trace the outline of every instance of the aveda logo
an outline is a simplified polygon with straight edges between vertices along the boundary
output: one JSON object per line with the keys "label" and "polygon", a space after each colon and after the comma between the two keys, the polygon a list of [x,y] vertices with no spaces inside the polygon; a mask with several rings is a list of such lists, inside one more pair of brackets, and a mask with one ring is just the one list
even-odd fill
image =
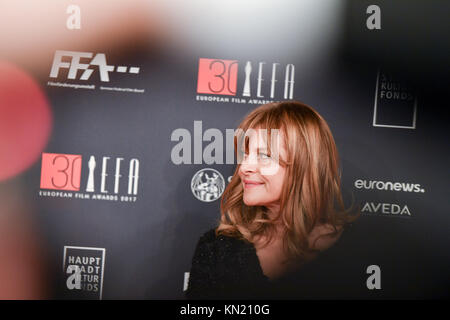
{"label": "aveda logo", "polygon": [[374,190],[375,189],[379,190],[394,191],[409,192],[424,193],[426,190],[422,188],[420,184],[407,183],[393,182],[388,182],[373,180],[365,180],[359,179],[354,182],[354,186],[358,189]]}
{"label": "aveda logo", "polygon": [[407,205],[403,205],[403,206],[397,204],[385,203],[366,202],[363,207],[361,211],[362,213],[377,214],[391,215],[406,216],[411,216],[411,213]]}

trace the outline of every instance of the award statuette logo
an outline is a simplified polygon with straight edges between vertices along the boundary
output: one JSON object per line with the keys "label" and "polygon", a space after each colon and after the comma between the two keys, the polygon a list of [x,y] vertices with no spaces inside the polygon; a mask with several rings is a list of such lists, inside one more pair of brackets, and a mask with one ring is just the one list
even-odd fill
{"label": "award statuette logo", "polygon": [[84,299],[102,299],[103,276],[104,272],[105,256],[105,249],[103,248],[64,246],[64,253],[63,268],[65,283],[65,298]]}
{"label": "award statuette logo", "polygon": [[193,177],[191,181],[191,188],[192,192],[197,199],[204,202],[212,202],[220,198],[225,188],[225,181],[221,173],[216,170],[210,168],[206,168],[197,172]]}

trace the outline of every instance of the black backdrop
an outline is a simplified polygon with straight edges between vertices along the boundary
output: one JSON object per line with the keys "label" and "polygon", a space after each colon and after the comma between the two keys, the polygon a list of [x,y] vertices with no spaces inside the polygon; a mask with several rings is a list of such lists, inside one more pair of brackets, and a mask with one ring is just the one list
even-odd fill
{"label": "black backdrop", "polygon": [[[342,185],[346,203],[355,202],[362,210],[358,239],[367,249],[366,267],[377,264],[381,271],[382,289],[375,292],[373,298],[425,298],[448,297],[449,280],[448,133],[445,111],[440,108],[445,93],[425,84],[439,81],[445,72],[433,65],[428,69],[424,67],[401,62],[414,52],[392,52],[392,56],[367,54],[368,43],[376,44],[368,51],[385,50],[390,35],[400,33],[396,42],[407,48],[411,43],[395,21],[401,12],[409,17],[420,14],[407,6],[393,15],[387,3],[376,1],[382,11],[382,30],[368,31],[365,24],[368,2],[280,1],[266,4],[232,2],[226,5],[216,2],[172,3],[164,5],[173,22],[170,33],[177,39],[136,48],[123,54],[116,48],[94,51],[90,46],[80,50],[56,44],[45,61],[48,74],[38,80],[49,101],[53,118],[52,134],[42,154],[37,162],[20,176],[3,182],[4,191],[18,179],[25,181],[21,198],[34,208],[33,217],[43,241],[54,298],[95,298],[112,299],[183,299],[183,286],[199,236],[215,225],[219,217],[219,198],[209,202],[196,198],[191,187],[192,178],[202,169],[213,169],[222,175],[216,182],[227,183],[235,167],[225,160],[234,152],[226,140],[226,129],[233,129],[248,112],[263,102],[290,99],[285,96],[286,70],[293,73],[293,98],[312,106],[329,122],[337,144],[342,164]],[[82,63],[91,63],[92,74],[88,80],[81,80],[83,70],[78,70],[75,79],[69,79],[69,66],[60,68],[57,77],[49,76],[58,50],[92,53],[91,57],[81,59]],[[83,277],[83,288],[70,290],[67,283],[73,272],[66,268],[73,263],[86,267],[81,275],[97,275],[99,280]],[[172,152],[179,143],[188,146],[190,138],[191,154],[184,163],[176,164]],[[103,67],[99,53],[104,53],[107,65],[128,67],[127,72],[109,71],[109,81],[101,81],[100,72]],[[231,92],[198,92],[199,81],[212,84],[212,90],[222,90],[222,75]],[[95,158],[94,192],[87,191],[91,155]],[[216,154],[223,147],[223,162],[208,163],[208,153],[214,146]],[[248,61],[251,65],[250,96],[243,96]],[[427,45],[428,50],[416,59],[433,59],[433,53],[441,49]],[[101,257],[95,262],[75,263],[75,257],[90,257]],[[73,54],[65,52],[62,61],[74,64]],[[115,191],[117,163],[120,163],[119,189]],[[417,81],[422,73],[416,69],[426,70],[429,81]],[[67,165],[71,180],[69,184],[61,170]],[[95,89],[67,87],[67,85],[95,85]],[[184,134],[184,140],[173,134],[177,129]],[[207,129],[215,137],[209,140],[204,136]],[[138,73],[131,73],[129,67],[139,67]],[[201,63],[212,69],[198,69]],[[395,278],[403,278],[399,288]],[[138,189],[129,191],[134,182]],[[88,193],[91,199],[79,198]],[[365,267],[360,271],[367,278]],[[205,170],[211,177],[214,171]]]}

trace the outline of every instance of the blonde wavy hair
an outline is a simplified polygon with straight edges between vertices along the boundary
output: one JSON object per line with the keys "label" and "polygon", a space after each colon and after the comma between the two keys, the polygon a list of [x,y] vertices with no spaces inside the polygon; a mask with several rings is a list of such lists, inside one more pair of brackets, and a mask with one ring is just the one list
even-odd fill
{"label": "blonde wavy hair", "polygon": [[[252,244],[256,236],[264,236],[268,244],[277,233],[276,225],[281,223],[284,230],[283,238],[283,246],[289,258],[305,258],[308,253],[315,252],[307,239],[314,227],[323,224],[331,225],[334,229],[329,235],[338,234],[338,229],[355,220],[360,215],[351,213],[352,209],[345,209],[340,188],[340,175],[338,153],[333,136],[325,120],[311,107],[297,101],[287,101],[265,104],[255,109],[246,116],[239,126],[236,132],[245,132],[249,129],[267,129],[269,142],[271,129],[279,129],[284,133],[287,159],[279,159],[280,165],[286,167],[285,181],[280,198],[280,208],[279,215],[274,218],[269,217],[267,209],[263,206],[247,206],[243,201],[243,187],[239,174],[239,161],[231,180],[221,198],[221,215],[219,224],[216,230],[216,235],[224,235],[246,240]],[[235,152],[238,156],[238,142],[241,137],[236,133],[234,138]]]}

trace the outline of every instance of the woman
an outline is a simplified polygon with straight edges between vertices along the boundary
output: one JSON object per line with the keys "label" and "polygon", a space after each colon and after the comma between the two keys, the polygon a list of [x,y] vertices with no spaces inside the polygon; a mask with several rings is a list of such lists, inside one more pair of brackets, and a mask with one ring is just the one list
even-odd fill
{"label": "woman", "polygon": [[232,179],[223,194],[221,202],[221,217],[218,227],[204,234],[199,241],[194,255],[187,294],[187,298],[262,298],[279,297],[288,279],[338,241],[346,225],[356,219],[344,207],[340,190],[340,176],[337,151],[333,137],[325,120],[312,108],[302,103],[290,101],[262,105],[251,112],[241,123],[235,137],[235,146],[238,164]]}

